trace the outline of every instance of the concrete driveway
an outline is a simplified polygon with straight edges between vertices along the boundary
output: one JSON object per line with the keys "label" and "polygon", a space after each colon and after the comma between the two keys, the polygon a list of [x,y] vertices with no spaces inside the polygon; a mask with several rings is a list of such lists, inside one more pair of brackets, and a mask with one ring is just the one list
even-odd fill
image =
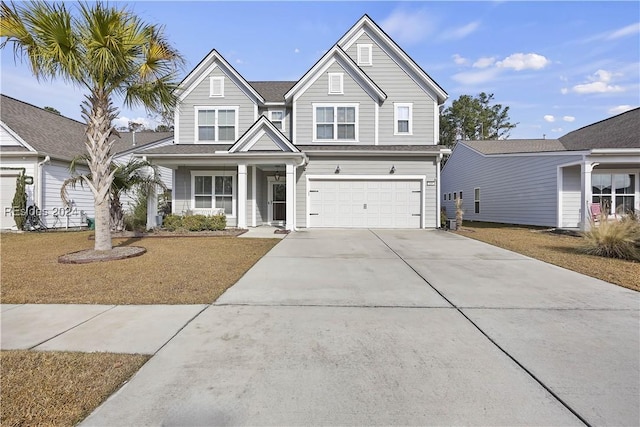
{"label": "concrete driveway", "polygon": [[315,230],[292,234],[282,241],[216,302],[193,320],[136,374],[133,379],[85,420],[84,425],[592,425],[638,425],[640,421],[640,299],[637,293],[456,235],[439,231]]}

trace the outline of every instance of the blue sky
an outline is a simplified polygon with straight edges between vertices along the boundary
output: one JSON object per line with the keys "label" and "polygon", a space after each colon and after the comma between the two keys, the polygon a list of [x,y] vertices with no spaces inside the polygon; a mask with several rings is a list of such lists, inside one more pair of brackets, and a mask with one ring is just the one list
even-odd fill
{"label": "blue sky", "polygon": [[[511,120],[519,124],[510,138],[556,138],[568,132],[640,105],[640,2],[256,2],[155,2],[139,1],[113,4],[127,5],[146,21],[164,25],[168,37],[186,59],[185,75],[198,64],[211,49],[215,48],[248,80],[297,80],[366,12],[450,95],[447,105],[463,94],[494,93],[496,102],[510,107]],[[80,120],[81,92],[60,82],[37,82],[25,65],[14,62],[12,49],[4,49],[1,54],[1,92],[38,106],[52,106],[67,116]],[[128,119],[148,121],[144,110],[122,110],[123,123]]]}

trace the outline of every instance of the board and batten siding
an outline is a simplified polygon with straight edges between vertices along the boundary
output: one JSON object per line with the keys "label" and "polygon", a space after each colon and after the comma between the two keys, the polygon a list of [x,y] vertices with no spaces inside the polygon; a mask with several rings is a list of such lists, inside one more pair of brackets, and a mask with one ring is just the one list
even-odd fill
{"label": "board and batten siding", "polygon": [[[434,181],[436,177],[436,165],[435,158],[431,157],[418,158],[414,157],[397,157],[381,160],[377,158],[357,157],[350,158],[338,157],[310,157],[309,164],[304,168],[298,168],[296,180],[297,184],[296,191],[296,221],[297,227],[303,228],[307,227],[307,175],[325,175],[332,178],[336,177],[335,170],[339,164],[341,176],[367,175],[375,175],[383,179],[387,177],[391,178],[404,175],[415,175],[424,176],[426,181]],[[424,211],[426,228],[436,228],[436,186],[424,186],[424,193],[425,202]],[[391,175],[389,171],[392,166],[395,166],[395,174]]]}
{"label": "board and batten siding", "polygon": [[[464,219],[501,223],[546,226],[553,227],[557,226],[558,197],[557,192],[557,166],[582,159],[580,155],[553,155],[549,154],[535,155],[484,156],[459,143],[443,169],[441,179],[441,194],[446,194],[463,192]],[[454,199],[441,202],[449,218],[455,218]],[[480,214],[474,214],[474,188],[480,188]]]}
{"label": "board and batten siding", "polygon": [[[380,47],[379,43],[371,38],[367,33],[363,33],[345,52],[357,63],[357,44],[372,44],[372,65],[361,67],[366,74],[384,91],[387,96],[379,111],[379,145],[436,145],[439,139],[436,128],[437,109],[436,94],[426,94],[419,85]],[[413,130],[412,135],[394,135],[394,103],[413,103]]]}
{"label": "board and batten siding", "polygon": [[[60,162],[51,162],[43,166],[43,202],[41,208],[42,214],[41,216],[47,227],[53,227],[57,228],[86,226],[88,224],[82,219],[91,218],[95,218],[94,203],[94,198],[92,193],[86,184],[83,186],[78,183],[74,189],[71,185],[67,187],[67,197],[72,202],[67,210],[62,200],[60,192],[63,182],[71,176],[69,172],[69,164]],[[80,167],[76,170],[78,174],[86,174],[89,172],[87,167]]]}
{"label": "board and batten siding", "polygon": [[[335,62],[295,101],[296,115],[295,121],[296,131],[296,139],[295,144],[312,144],[314,131],[313,126],[314,114],[313,103],[332,104],[358,104],[357,128],[358,142],[336,140],[315,142],[321,144],[330,143],[358,144],[373,145],[375,132],[375,102],[367,93],[349,74],[339,63]],[[343,94],[328,94],[328,73],[343,73]]]}
{"label": "board and batten siding", "polygon": [[[180,104],[178,117],[179,125],[179,134],[176,143],[185,144],[190,144],[194,143],[196,138],[195,131],[196,121],[195,106],[207,106],[216,107],[220,106],[233,107],[238,107],[238,124],[237,137],[239,138],[255,121],[255,103],[240,88],[233,79],[225,74],[220,67],[217,67],[200,82],[198,86],[193,89]],[[224,77],[224,97],[210,97],[210,77]],[[230,142],[226,141],[219,143],[227,144]]]}

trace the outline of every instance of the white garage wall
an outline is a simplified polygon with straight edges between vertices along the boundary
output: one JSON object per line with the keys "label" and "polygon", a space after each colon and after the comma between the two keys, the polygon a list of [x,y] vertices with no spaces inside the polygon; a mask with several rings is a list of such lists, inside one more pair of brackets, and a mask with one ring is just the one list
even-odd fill
{"label": "white garage wall", "polygon": [[[2,158],[1,163],[0,176],[2,176],[3,186],[0,196],[0,214],[2,217],[0,224],[1,229],[9,229],[15,226],[15,222],[12,219],[11,207],[15,191],[16,177],[22,172],[20,168],[24,168],[26,176],[34,177],[34,185],[26,185],[27,202],[27,206],[33,205],[36,194],[35,182],[37,182],[36,169],[36,160],[31,161],[19,159]],[[4,191],[6,185],[10,191]]]}
{"label": "white garage wall", "polygon": [[[94,218],[94,199],[92,193],[85,183],[84,187],[76,184],[76,188],[68,187],[68,198],[73,201],[70,207],[66,208],[62,200],[60,193],[63,182],[71,176],[68,167],[68,163],[58,162],[55,161],[43,166],[43,175],[44,191],[43,196],[42,217],[47,227],[61,228],[86,226],[83,214],[90,218]],[[80,174],[84,174],[89,171],[79,167],[77,171]]]}

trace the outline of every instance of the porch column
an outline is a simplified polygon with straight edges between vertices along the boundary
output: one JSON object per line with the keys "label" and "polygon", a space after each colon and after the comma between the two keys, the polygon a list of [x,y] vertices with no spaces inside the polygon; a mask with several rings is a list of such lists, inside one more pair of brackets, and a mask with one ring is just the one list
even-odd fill
{"label": "porch column", "polygon": [[295,190],[295,179],[296,167],[291,164],[286,164],[286,214],[285,219],[286,229],[291,231],[295,230],[295,196],[294,198]]}
{"label": "porch column", "polygon": [[584,162],[581,165],[581,197],[580,228],[584,231],[589,229],[590,225],[590,217],[589,204],[591,203],[592,197],[591,174],[594,166],[592,163]]}
{"label": "porch column", "polygon": [[246,164],[238,164],[238,195],[237,202],[238,200],[237,219],[237,228],[243,229],[247,228],[246,214],[247,196],[247,168]]}
{"label": "porch column", "polygon": [[146,229],[150,230],[161,225],[157,223],[157,218],[158,213],[157,206],[157,195],[156,186],[151,186],[147,198],[147,214]]}

